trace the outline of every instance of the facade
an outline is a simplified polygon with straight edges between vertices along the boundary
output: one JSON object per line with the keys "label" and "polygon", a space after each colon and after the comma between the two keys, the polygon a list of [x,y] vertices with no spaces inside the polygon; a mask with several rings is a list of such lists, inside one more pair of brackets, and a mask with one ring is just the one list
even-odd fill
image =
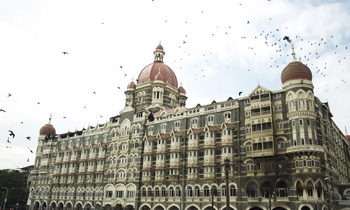
{"label": "facade", "polygon": [[[262,209],[289,210],[340,209],[339,202],[349,198],[350,167],[349,142],[333,121],[329,105],[320,101],[314,94],[311,71],[306,65],[294,60],[285,67],[281,75],[282,90],[272,91],[259,85],[247,96],[220,102],[214,101],[210,104],[186,109],[186,91],[177,81],[176,75],[163,61],[165,53],[163,47],[159,44],[154,52],[154,62],[146,66],[140,73],[136,82],[129,83],[126,92],[125,107],[118,116],[111,117],[109,122],[79,131],[57,134],[51,122],[41,127],[34,168],[31,172],[31,184],[27,208],[36,210],[49,208],[53,210],[96,209],[117,210],[121,209],[154,210],[208,210],[212,208],[222,210],[226,208],[226,195],[229,199],[229,207],[234,210],[258,210]],[[226,171],[229,184],[226,185]]]}

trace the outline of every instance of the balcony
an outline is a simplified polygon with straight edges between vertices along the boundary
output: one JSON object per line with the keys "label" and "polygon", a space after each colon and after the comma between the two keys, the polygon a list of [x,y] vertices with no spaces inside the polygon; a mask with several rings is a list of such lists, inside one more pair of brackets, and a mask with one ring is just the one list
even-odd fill
{"label": "balcony", "polygon": [[298,145],[294,146],[291,146],[286,149],[286,153],[290,153],[307,152],[324,153],[324,150],[322,146],[318,145]]}

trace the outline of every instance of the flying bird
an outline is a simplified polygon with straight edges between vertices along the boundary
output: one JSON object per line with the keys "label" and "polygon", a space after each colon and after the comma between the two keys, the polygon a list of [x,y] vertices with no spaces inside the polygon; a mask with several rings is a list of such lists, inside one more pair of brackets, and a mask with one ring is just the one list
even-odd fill
{"label": "flying bird", "polygon": [[35,153],[28,147],[27,147],[30,151],[31,153]]}
{"label": "flying bird", "polygon": [[29,136],[27,136],[26,139],[29,140],[32,138]]}
{"label": "flying bird", "polygon": [[96,92],[91,92],[94,94],[96,94]]}
{"label": "flying bird", "polygon": [[288,36],[284,36],[283,39],[283,40],[287,40],[290,44],[291,42],[291,41],[289,37]]}
{"label": "flying bird", "polygon": [[3,109],[0,109],[0,112],[7,112]]}
{"label": "flying bird", "polygon": [[12,96],[9,92],[8,94],[8,97]]}
{"label": "flying bird", "polygon": [[11,143],[9,139],[9,138],[8,136],[7,142],[10,143]]}
{"label": "flying bird", "polygon": [[65,55],[69,53],[68,52],[62,52],[64,56]]}
{"label": "flying bird", "polygon": [[239,93],[239,96],[241,96],[242,92],[241,90]]}
{"label": "flying bird", "polygon": [[13,139],[15,136],[14,132],[11,130],[7,130],[11,133],[8,135],[12,136]]}

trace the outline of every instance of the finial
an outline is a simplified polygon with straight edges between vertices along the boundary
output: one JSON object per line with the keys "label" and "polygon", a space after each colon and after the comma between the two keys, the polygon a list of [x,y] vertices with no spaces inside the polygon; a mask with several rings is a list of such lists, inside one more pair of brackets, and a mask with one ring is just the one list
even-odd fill
{"label": "finial", "polygon": [[182,82],[180,82],[180,86],[182,86]]}
{"label": "finial", "polygon": [[159,44],[161,44],[161,41],[159,41]]}
{"label": "finial", "polygon": [[295,53],[294,49],[294,45],[291,41],[292,47],[292,53],[293,61],[296,61]]}
{"label": "finial", "polygon": [[134,81],[134,77],[132,77],[132,83]]}
{"label": "finial", "polygon": [[346,137],[348,135],[346,125],[345,127],[345,131]]}
{"label": "finial", "polygon": [[49,123],[47,124],[51,124],[52,115],[52,111],[50,114]]}
{"label": "finial", "polygon": [[294,48],[294,44],[293,44],[291,39],[287,36],[284,36],[283,40],[287,40],[288,42],[292,44],[292,53],[293,61],[296,61],[295,53]]}

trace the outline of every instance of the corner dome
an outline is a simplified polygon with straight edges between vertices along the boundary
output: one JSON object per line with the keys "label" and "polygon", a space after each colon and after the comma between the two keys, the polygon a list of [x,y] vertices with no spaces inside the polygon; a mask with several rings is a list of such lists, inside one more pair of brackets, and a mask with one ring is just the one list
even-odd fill
{"label": "corner dome", "polygon": [[181,85],[178,89],[178,93],[181,94],[186,94],[186,91]]}
{"label": "corner dome", "polygon": [[311,81],[312,81],[312,74],[310,70],[307,66],[302,63],[298,61],[292,61],[286,66],[282,72],[281,77],[282,84],[283,84],[288,81],[292,80],[301,79],[305,79]]}
{"label": "corner dome", "polygon": [[171,85],[176,88],[178,88],[178,83],[177,78],[175,74],[170,67],[169,67],[163,63],[163,57],[165,54],[164,50],[163,52],[163,48],[160,43],[154,52],[154,62],[150,64],[143,68],[138,77],[137,82],[138,85],[150,81],[160,80]]}
{"label": "corner dome", "polygon": [[48,124],[47,124],[42,127],[41,128],[39,134],[41,135],[45,135],[45,136],[49,134],[50,134],[54,133],[52,134],[56,135],[56,131],[54,127],[52,126],[54,125]]}
{"label": "corner dome", "polygon": [[133,81],[128,84],[127,89],[135,89],[136,87],[136,85]]}

